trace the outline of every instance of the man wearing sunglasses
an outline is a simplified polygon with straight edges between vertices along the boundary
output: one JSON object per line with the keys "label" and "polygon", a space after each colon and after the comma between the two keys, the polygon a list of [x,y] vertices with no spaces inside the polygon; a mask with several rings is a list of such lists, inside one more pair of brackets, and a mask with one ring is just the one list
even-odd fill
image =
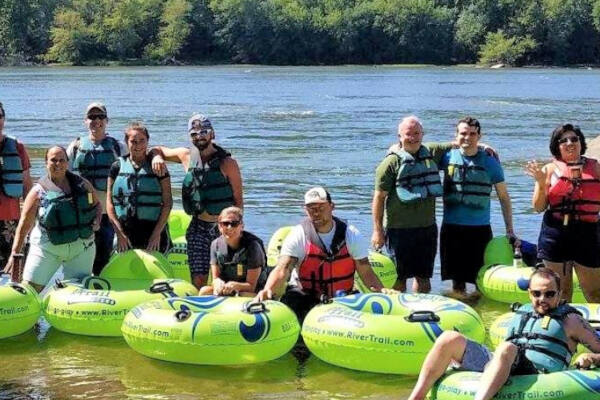
{"label": "man wearing sunglasses", "polygon": [[153,148],[152,153],[156,155],[153,159],[153,169],[164,160],[181,163],[186,173],[183,183],[182,192],[182,201],[185,212],[194,217],[191,222],[186,233],[188,260],[193,284],[199,289],[206,284],[210,265],[210,250],[211,242],[219,236],[217,224],[218,217],[222,210],[233,205],[243,210],[242,178],[240,170],[236,160],[232,158],[230,153],[215,143],[215,133],[210,120],[202,114],[195,114],[188,120],[188,130],[192,146],[188,147],[170,148],[161,146]]}
{"label": "man wearing sunglasses", "polygon": [[124,143],[108,135],[106,131],[108,123],[107,108],[102,102],[92,102],[86,107],[84,122],[88,130],[87,134],[81,136],[70,143],[67,149],[67,154],[69,161],[69,168],[73,171],[89,181],[95,189],[103,211],[100,227],[95,233],[96,254],[93,266],[93,274],[98,275],[107,263],[113,250],[114,230],[106,212],[106,186],[111,165],[121,156],[128,155],[128,150]]}
{"label": "man wearing sunglasses", "polygon": [[526,375],[561,371],[568,369],[578,344],[582,344],[593,353],[580,354],[573,364],[579,368],[589,368],[594,365],[600,367],[600,338],[593,327],[588,323],[576,309],[560,301],[560,277],[549,268],[539,268],[531,275],[529,283],[529,296],[532,304],[519,307],[509,324],[505,341],[499,345],[492,356],[486,347],[471,341],[458,332],[446,331],[439,336],[424,362],[417,383],[408,400],[422,400],[433,385],[444,373],[449,365],[456,364],[463,370],[483,372],[474,400],[490,400],[506,382],[510,375]]}
{"label": "man wearing sunglasses", "polygon": [[[304,206],[307,217],[299,225],[295,226],[283,241],[277,265],[270,274],[263,290],[258,293],[255,299],[259,301],[283,295],[280,300],[289,306],[296,314],[301,324],[310,309],[326,298],[334,297],[340,291],[348,293],[353,290],[355,270],[366,285],[373,291],[386,291],[372,269],[368,259],[368,243],[355,227],[333,216],[334,204],[329,193],[322,187],[315,187],[306,192],[304,199]],[[289,287],[284,287],[292,275]]]}

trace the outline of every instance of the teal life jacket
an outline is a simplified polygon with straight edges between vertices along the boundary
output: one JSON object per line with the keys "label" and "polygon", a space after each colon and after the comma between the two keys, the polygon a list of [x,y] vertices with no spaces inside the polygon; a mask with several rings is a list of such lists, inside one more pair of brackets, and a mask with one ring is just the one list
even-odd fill
{"label": "teal life jacket", "polygon": [[266,254],[262,240],[250,232],[243,231],[240,246],[227,261],[225,256],[231,253],[223,236],[217,238],[216,248],[217,262],[220,269],[220,278],[224,281],[246,282],[248,267],[248,249],[254,242],[258,242],[262,251],[264,259],[263,266],[266,266]]}
{"label": "teal life jacket", "polygon": [[568,338],[564,330],[563,323],[568,314],[575,313],[582,315],[579,311],[567,304],[563,304],[546,315],[540,315],[534,312],[532,304],[521,306],[515,311],[515,315],[510,323],[505,340],[513,343],[518,346],[520,351],[523,351],[525,356],[541,374],[560,371],[567,369],[571,361],[572,353],[568,346]]}
{"label": "teal life jacket", "polygon": [[233,205],[233,190],[228,179],[221,171],[220,167],[223,160],[231,155],[231,154],[220,147],[213,144],[217,151],[208,163],[208,169],[204,169],[192,164],[193,159],[183,180],[182,193],[182,202],[184,210],[187,214],[196,216],[201,214],[205,211],[211,215],[217,215],[225,208]]}
{"label": "teal life jacket", "polygon": [[158,221],[162,208],[162,190],[159,179],[152,171],[150,163],[146,159],[137,172],[132,163],[130,157],[119,157],[120,167],[119,173],[113,184],[112,191],[112,199],[116,214],[120,221],[125,221],[130,218],[134,217],[139,220]]}
{"label": "teal life jacket", "polygon": [[73,171],[78,173],[89,181],[97,190],[106,191],[109,172],[111,166],[117,159],[120,155],[120,147],[118,141],[110,136],[106,136],[100,143],[94,144],[87,135],[79,138],[75,156],[73,163]]}
{"label": "teal life jacket", "polygon": [[23,166],[17,148],[17,140],[13,137],[5,136],[0,153],[0,190],[6,197],[19,198],[23,196]]}
{"label": "teal life jacket", "polygon": [[53,191],[48,191],[40,198],[40,206],[43,212],[39,217],[39,223],[47,232],[48,237],[51,243],[55,245],[59,245],[73,242],[79,239],[86,239],[93,235],[92,225],[96,215],[96,206],[93,201],[92,193],[86,190],[83,179],[67,170],[66,174],[72,192],[68,195],[61,192]]}
{"label": "teal life jacket", "polygon": [[489,156],[482,150],[478,150],[477,155],[469,159],[463,156],[459,149],[450,149],[450,157],[446,171],[444,182],[444,202],[450,204],[461,204],[475,208],[484,208],[489,204],[492,187],[491,180],[484,166],[484,158]]}
{"label": "teal life jacket", "polygon": [[443,194],[438,167],[426,146],[421,146],[416,154],[413,155],[402,149],[394,153],[399,159],[400,165],[396,180],[396,192],[401,202],[413,202],[423,200],[430,197],[439,197]]}

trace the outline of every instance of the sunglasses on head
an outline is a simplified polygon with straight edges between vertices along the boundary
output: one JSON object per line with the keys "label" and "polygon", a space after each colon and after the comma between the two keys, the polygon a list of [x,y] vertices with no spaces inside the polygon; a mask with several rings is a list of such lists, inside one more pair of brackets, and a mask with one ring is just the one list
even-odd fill
{"label": "sunglasses on head", "polygon": [[92,120],[103,120],[107,118],[107,116],[106,115],[98,114],[96,115],[89,115],[88,114],[87,119]]}
{"label": "sunglasses on head", "polygon": [[220,221],[218,222],[220,226],[236,228],[237,227],[241,224],[241,221],[237,220],[232,220],[234,221]]}
{"label": "sunglasses on head", "polygon": [[195,131],[190,132],[190,136],[192,136],[192,137],[197,135],[204,136],[208,135],[211,131],[212,130],[206,129],[201,129],[203,130]]}
{"label": "sunglasses on head", "polygon": [[568,142],[573,143],[578,143],[580,140],[578,136],[569,136],[571,137],[567,137],[559,139],[558,142],[560,144],[564,144]]}
{"label": "sunglasses on head", "polygon": [[537,290],[530,290],[531,295],[535,298],[539,298],[543,296],[542,295],[546,298],[552,298],[556,296],[557,292],[558,291],[550,290],[545,292]]}

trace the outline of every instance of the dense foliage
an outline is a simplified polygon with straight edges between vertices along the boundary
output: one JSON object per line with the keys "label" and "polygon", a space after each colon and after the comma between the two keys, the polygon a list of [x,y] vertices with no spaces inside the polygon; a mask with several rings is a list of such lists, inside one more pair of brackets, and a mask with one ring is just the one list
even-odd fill
{"label": "dense foliage", "polygon": [[504,63],[514,65],[538,63],[543,64],[573,64],[600,63],[600,0],[27,0],[0,0],[0,64],[55,62],[80,64],[111,60],[126,62],[167,63],[233,62],[238,63],[290,64],[387,63]]}

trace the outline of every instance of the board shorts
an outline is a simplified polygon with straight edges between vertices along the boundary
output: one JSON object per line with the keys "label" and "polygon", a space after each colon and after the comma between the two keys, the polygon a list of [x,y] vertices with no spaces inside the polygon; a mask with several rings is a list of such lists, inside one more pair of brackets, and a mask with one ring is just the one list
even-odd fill
{"label": "board shorts", "polygon": [[600,224],[596,223],[575,221],[570,221],[567,226],[563,226],[563,221],[553,217],[551,212],[547,211],[544,215],[538,241],[538,257],[545,261],[560,263],[572,261],[589,268],[600,268],[600,255],[599,234]]}
{"label": "board shorts", "polygon": [[437,237],[438,233],[437,224],[426,227],[406,228],[390,228],[386,230],[386,247],[393,253],[395,261],[398,280],[404,280],[410,278],[424,278],[428,279],[433,276],[433,272],[435,257],[437,250]]}
{"label": "board shorts", "polygon": [[210,268],[210,247],[213,240],[220,236],[220,233],[216,222],[208,222],[200,220],[197,217],[192,219],[186,233],[188,260],[190,271],[192,276],[203,275],[208,275]]}
{"label": "board shorts", "polygon": [[464,225],[442,224],[440,239],[440,258],[442,266],[442,281],[450,279],[461,282],[475,283],[479,271],[483,265],[483,254],[488,243],[492,238],[492,229],[490,225]]}

